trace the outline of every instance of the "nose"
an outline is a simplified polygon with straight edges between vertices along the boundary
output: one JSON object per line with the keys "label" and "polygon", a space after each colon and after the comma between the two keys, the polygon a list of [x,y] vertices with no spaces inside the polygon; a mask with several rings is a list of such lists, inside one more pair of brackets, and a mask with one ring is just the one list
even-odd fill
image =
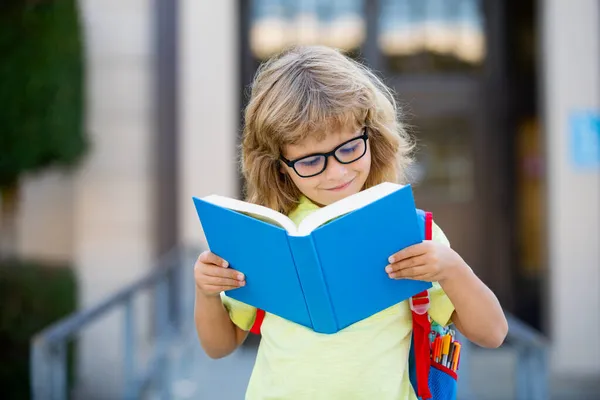
{"label": "nose", "polygon": [[333,156],[329,158],[327,167],[325,171],[325,177],[329,180],[336,180],[347,175],[348,171],[347,166],[338,162]]}

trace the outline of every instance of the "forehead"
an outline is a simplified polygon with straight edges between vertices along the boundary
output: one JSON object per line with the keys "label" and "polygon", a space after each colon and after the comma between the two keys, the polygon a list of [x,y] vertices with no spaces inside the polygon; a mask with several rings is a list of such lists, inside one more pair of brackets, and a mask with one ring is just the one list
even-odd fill
{"label": "forehead", "polygon": [[351,125],[342,128],[331,130],[320,135],[312,135],[302,139],[296,143],[284,145],[282,150],[285,157],[289,159],[292,159],[300,157],[313,153],[319,153],[331,151],[340,144],[353,138],[359,135],[362,127],[358,125]]}

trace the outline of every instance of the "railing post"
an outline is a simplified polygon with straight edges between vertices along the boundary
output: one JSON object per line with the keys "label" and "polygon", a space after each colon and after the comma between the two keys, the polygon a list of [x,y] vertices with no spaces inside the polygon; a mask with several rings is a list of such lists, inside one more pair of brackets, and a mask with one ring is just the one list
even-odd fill
{"label": "railing post", "polygon": [[180,278],[181,264],[181,257],[179,253],[176,253],[172,260],[169,260],[172,264],[168,274],[169,310],[169,317],[171,325],[176,331],[177,333],[181,333],[182,320],[184,317],[180,307],[180,300],[182,293],[182,282]]}
{"label": "railing post", "polygon": [[160,366],[158,373],[159,374],[158,381],[159,388],[158,389],[160,398],[164,400],[169,399],[169,384],[168,380],[169,368],[169,357],[167,356],[168,342],[168,336],[171,330],[169,324],[168,311],[170,307],[168,303],[169,297],[168,275],[166,274],[158,281],[156,291],[156,313],[155,318],[156,324],[155,333],[156,331],[157,354],[158,361]]}
{"label": "railing post", "polygon": [[35,400],[63,400],[67,398],[67,375],[66,346],[66,342],[54,343],[47,343],[36,340],[34,344],[31,357],[32,365],[31,369],[32,387],[32,398]]}
{"label": "railing post", "polygon": [[67,399],[67,373],[66,350],[66,341],[55,343],[52,347],[52,351],[53,355],[51,359],[52,376],[53,394],[53,399],[60,400]]}
{"label": "railing post", "polygon": [[530,364],[531,359],[529,346],[516,345],[515,348],[517,355],[515,374],[515,400],[532,400],[530,391],[529,390],[529,386],[533,378],[530,374],[531,365]]}
{"label": "railing post", "polygon": [[[174,307],[177,309],[178,318],[177,323],[178,335],[183,334],[186,324],[186,319],[191,317],[186,313],[187,295],[187,281],[183,271],[193,271],[193,269],[188,269],[184,268],[186,258],[184,254],[179,254],[177,258],[175,267],[174,268],[174,279],[177,283]],[[190,279],[194,276],[190,273]]]}
{"label": "railing post", "polygon": [[517,358],[515,372],[515,389],[514,398],[518,400],[545,400],[549,399],[549,369],[547,361],[549,344],[546,338],[537,331],[511,315],[507,313],[507,319],[509,323],[508,339],[512,343],[517,354]]}
{"label": "railing post", "polygon": [[[182,257],[183,259],[181,271],[183,286],[185,291],[180,300],[183,301],[183,306],[186,322],[193,326],[194,326],[194,319],[195,297],[196,285],[194,279],[193,267],[196,260],[197,255],[189,251],[183,253]],[[192,268],[188,270],[186,267],[188,266]]]}
{"label": "railing post", "polygon": [[133,301],[132,297],[128,295],[125,305],[124,315],[123,346],[124,362],[123,360],[124,376],[124,380],[123,396],[125,400],[135,399],[135,392],[137,383],[135,377],[135,344],[134,337],[135,331]]}
{"label": "railing post", "polygon": [[471,384],[470,366],[471,358],[471,353],[473,344],[463,335],[457,330],[456,333],[457,340],[461,343],[461,352],[460,357],[461,361],[459,366],[458,377],[459,377],[458,382],[457,398],[461,400],[469,400],[474,398],[472,393]]}
{"label": "railing post", "polygon": [[515,398],[519,400],[545,400],[549,399],[549,368],[547,362],[547,349],[536,346],[517,346],[517,364],[515,382],[516,380],[515,391]]}
{"label": "railing post", "polygon": [[43,400],[47,399],[47,394],[52,392],[52,382],[50,378],[51,368],[51,355],[45,342],[39,339],[35,339],[33,343],[31,354],[31,362],[30,377],[32,384],[32,400]]}
{"label": "railing post", "polygon": [[547,349],[539,347],[534,347],[532,353],[532,365],[531,365],[533,373],[532,379],[532,400],[545,400],[549,399],[549,374],[548,353]]}

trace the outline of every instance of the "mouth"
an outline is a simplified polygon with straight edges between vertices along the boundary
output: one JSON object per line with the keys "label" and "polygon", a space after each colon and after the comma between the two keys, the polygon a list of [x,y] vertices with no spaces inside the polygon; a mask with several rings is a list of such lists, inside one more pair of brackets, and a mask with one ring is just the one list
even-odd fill
{"label": "mouth", "polygon": [[347,188],[352,183],[354,179],[351,180],[341,185],[334,187],[326,189],[326,190],[331,191],[341,191]]}

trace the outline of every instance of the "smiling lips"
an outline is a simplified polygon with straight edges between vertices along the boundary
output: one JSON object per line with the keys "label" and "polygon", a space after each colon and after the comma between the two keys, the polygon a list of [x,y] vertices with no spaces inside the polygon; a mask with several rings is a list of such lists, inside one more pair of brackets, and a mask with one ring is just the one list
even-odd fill
{"label": "smiling lips", "polygon": [[351,180],[344,184],[342,184],[342,185],[327,189],[327,190],[334,191],[340,191],[345,189],[351,184],[353,180]]}

